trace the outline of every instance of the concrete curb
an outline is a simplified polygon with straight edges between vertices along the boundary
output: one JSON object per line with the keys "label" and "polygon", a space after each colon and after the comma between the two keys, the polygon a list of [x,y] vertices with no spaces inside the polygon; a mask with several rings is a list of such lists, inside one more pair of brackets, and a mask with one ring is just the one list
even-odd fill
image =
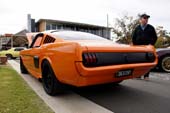
{"label": "concrete curb", "polygon": [[38,81],[38,80],[27,74],[21,74],[20,70],[20,66],[17,62],[12,60],[8,60],[8,62],[21,76],[28,84],[37,94],[42,99],[43,99],[46,104],[56,113],[113,113],[113,112],[103,107],[96,104],[91,101],[84,98],[72,92],[69,92],[66,94],[53,97],[48,95],[45,93],[41,83],[39,82]]}

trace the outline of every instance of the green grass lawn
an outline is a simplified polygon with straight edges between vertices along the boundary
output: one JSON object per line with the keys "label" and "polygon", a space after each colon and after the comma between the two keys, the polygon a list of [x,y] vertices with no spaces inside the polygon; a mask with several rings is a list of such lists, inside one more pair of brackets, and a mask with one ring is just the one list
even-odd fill
{"label": "green grass lawn", "polygon": [[54,113],[36,94],[26,83],[20,76],[20,75],[9,66],[0,66],[0,113]]}

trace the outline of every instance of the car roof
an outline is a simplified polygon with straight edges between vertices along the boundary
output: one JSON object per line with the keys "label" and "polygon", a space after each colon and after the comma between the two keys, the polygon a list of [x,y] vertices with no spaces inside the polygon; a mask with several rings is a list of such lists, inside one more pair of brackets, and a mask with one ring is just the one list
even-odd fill
{"label": "car roof", "polygon": [[91,33],[79,31],[64,30],[57,31],[59,30],[52,30],[54,31],[50,31],[50,33],[46,33],[52,36],[60,38],[66,40],[106,40],[109,41],[105,38]]}

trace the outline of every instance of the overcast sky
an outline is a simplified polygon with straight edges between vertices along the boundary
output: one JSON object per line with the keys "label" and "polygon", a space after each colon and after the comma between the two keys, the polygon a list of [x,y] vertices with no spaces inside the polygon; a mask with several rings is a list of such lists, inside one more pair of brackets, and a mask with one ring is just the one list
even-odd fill
{"label": "overcast sky", "polygon": [[27,27],[27,13],[31,14],[31,17],[36,19],[37,20],[41,18],[48,19],[52,19],[69,21],[85,23],[99,25],[106,26],[106,20],[107,20],[106,16],[108,13],[109,17],[109,23],[113,23],[114,19],[117,18],[121,17],[124,13],[128,13],[129,16],[137,16],[137,14],[145,12],[151,16],[149,23],[156,27],[157,26],[162,26],[168,31],[170,31],[170,13],[169,9],[170,5],[170,1],[168,0],[0,0],[0,34],[5,33],[15,33]]}

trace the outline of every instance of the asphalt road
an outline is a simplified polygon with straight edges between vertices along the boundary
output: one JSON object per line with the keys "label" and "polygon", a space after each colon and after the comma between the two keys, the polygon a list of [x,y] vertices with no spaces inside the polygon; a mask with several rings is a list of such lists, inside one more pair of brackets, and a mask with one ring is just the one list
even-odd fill
{"label": "asphalt road", "polygon": [[80,95],[99,105],[104,107],[114,112],[115,113],[170,113],[170,73],[156,72],[151,72],[149,81],[141,80],[136,79],[123,81],[121,84],[117,85],[112,85],[114,84],[96,86],[83,88],[71,88],[71,90]]}
{"label": "asphalt road", "polygon": [[108,109],[116,113],[170,113],[170,74],[166,73],[154,72],[152,72],[149,81],[133,79],[134,80],[128,80],[124,81],[119,85],[107,85],[97,86],[85,88],[78,89],[74,89],[75,92],[84,97]]}

